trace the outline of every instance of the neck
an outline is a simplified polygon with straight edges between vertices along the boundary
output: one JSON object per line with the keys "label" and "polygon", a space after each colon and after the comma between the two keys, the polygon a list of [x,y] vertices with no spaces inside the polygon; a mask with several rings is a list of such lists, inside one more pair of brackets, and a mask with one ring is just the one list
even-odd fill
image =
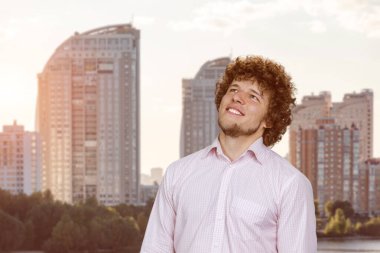
{"label": "neck", "polygon": [[240,157],[249,147],[251,145],[258,139],[262,136],[261,134],[257,134],[257,133],[251,136],[245,136],[233,137],[225,135],[222,131],[221,131],[219,135],[219,141],[224,154],[232,161],[234,161]]}

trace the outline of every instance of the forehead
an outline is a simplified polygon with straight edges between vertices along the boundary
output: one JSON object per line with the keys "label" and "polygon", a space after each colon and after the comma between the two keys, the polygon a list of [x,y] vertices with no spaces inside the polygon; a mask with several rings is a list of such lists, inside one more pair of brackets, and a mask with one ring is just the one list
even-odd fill
{"label": "forehead", "polygon": [[259,94],[264,94],[265,90],[261,84],[257,81],[254,79],[245,79],[247,80],[241,79],[234,79],[229,86],[229,87],[234,86],[245,87],[249,89],[251,89],[255,91],[261,93]]}

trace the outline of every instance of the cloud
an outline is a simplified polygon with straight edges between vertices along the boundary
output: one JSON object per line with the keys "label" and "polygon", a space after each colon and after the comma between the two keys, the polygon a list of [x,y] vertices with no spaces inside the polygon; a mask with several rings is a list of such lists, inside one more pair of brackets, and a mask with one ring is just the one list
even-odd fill
{"label": "cloud", "polygon": [[230,32],[234,30],[244,28],[250,22],[254,20],[274,17],[275,15],[291,11],[295,6],[291,4],[279,4],[273,1],[269,2],[264,2],[254,3],[247,0],[243,0],[236,2],[213,2],[205,4],[203,7],[194,11],[194,18],[191,20],[172,22],[168,25],[174,30],[191,30],[195,29],[203,31],[219,31]]}
{"label": "cloud", "polygon": [[325,30],[327,30],[325,25],[322,21],[318,20],[314,20],[310,22],[310,30],[315,33],[323,33],[327,31]]}
{"label": "cloud", "polygon": [[137,16],[135,17],[134,17],[133,21],[134,25],[136,25],[138,27],[153,25],[155,22],[155,18],[153,17],[141,16]]}
{"label": "cloud", "polygon": [[55,23],[53,21],[53,17],[48,19],[46,17],[45,21],[42,16],[33,16],[29,17],[23,17],[17,18],[11,17],[3,21],[0,25],[0,41],[10,41],[19,39],[20,36],[27,37],[26,33],[33,34],[39,29],[44,29],[46,25],[51,26],[49,27],[54,27]]}
{"label": "cloud", "polygon": [[331,19],[344,29],[363,33],[370,37],[380,37],[380,2],[372,0],[273,0],[258,2],[254,2],[246,0],[239,0],[241,1],[229,2],[224,1],[207,3],[193,12],[193,18],[189,20],[182,20],[169,23],[169,27],[176,31],[189,30],[214,31],[221,31],[228,33],[238,29],[243,29],[250,23],[255,20],[266,19],[272,18],[279,15],[292,14],[299,11],[304,12],[312,18],[310,22],[310,30],[313,32],[322,32],[326,31],[326,26],[321,19]]}
{"label": "cloud", "polygon": [[6,27],[0,28],[0,41],[10,40],[14,38],[17,34],[17,29],[11,29],[11,27],[7,26],[9,27]]}
{"label": "cloud", "polygon": [[380,3],[376,3],[375,1],[365,0],[326,0],[320,1],[315,0],[311,1],[303,1],[302,6],[307,13],[316,16],[321,16],[323,15],[334,18],[338,24],[345,29],[348,30],[364,33],[369,37],[380,37]]}

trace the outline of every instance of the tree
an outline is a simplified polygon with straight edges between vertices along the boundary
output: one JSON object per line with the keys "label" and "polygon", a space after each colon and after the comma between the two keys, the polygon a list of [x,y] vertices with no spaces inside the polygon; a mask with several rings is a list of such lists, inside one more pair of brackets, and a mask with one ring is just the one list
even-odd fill
{"label": "tree", "polygon": [[29,220],[24,224],[25,228],[25,239],[23,243],[22,248],[24,250],[31,250],[36,249],[36,248],[34,244],[35,236],[33,223]]}
{"label": "tree", "polygon": [[360,230],[360,234],[372,236],[380,236],[380,216],[378,217],[374,217],[372,218],[363,225]]}
{"label": "tree", "polygon": [[154,200],[155,199],[151,198],[146,202],[145,208],[145,212],[147,217],[149,217],[154,204]]}
{"label": "tree", "polygon": [[325,235],[337,236],[341,236],[349,234],[353,233],[352,232],[352,225],[350,219],[346,219],[344,213],[342,209],[339,208],[335,210],[335,215],[331,217],[324,230]]}
{"label": "tree", "polygon": [[147,225],[148,221],[148,217],[145,214],[145,212],[140,212],[137,217],[137,222],[141,235],[144,235],[145,233],[145,232]]}
{"label": "tree", "polygon": [[330,221],[330,219],[334,214],[336,212],[333,212],[333,203],[330,199],[329,201],[325,202],[324,208],[325,214],[328,218]]}
{"label": "tree", "polygon": [[131,207],[131,206],[124,204],[120,204],[114,207],[114,209],[119,213],[121,217],[126,217],[133,216],[134,213],[132,208]]}
{"label": "tree", "polygon": [[101,218],[93,218],[89,224],[87,236],[87,243],[88,241],[87,249],[91,251],[95,251],[99,249],[104,248],[106,248],[102,246],[106,245],[105,239],[104,222]]}
{"label": "tree", "polygon": [[86,239],[87,231],[85,227],[78,224],[73,221],[70,216],[66,214],[62,218],[57,224],[54,228],[51,238],[44,243],[43,249],[48,252],[55,253],[64,253],[76,251],[85,250],[87,245]]}
{"label": "tree", "polygon": [[357,222],[355,225],[354,231],[359,234],[361,233],[363,226],[364,225],[360,222]]}
{"label": "tree", "polygon": [[28,214],[27,220],[30,221],[33,226],[34,230],[34,236],[35,236],[33,244],[36,249],[40,249],[45,241],[50,238],[52,233],[53,229],[61,218],[65,210],[65,206],[58,202],[44,202],[34,207]]}
{"label": "tree", "polygon": [[354,213],[354,210],[350,202],[346,201],[344,201],[338,200],[334,202],[332,208],[333,215],[338,208],[342,210],[346,218],[350,218],[353,217]]}
{"label": "tree", "polygon": [[5,212],[9,214],[9,210],[12,205],[12,202],[13,198],[11,194],[7,191],[0,188],[0,209],[1,209]]}
{"label": "tree", "polygon": [[125,218],[118,217],[111,219],[107,220],[104,224],[105,240],[105,248],[114,250],[118,250],[124,248],[128,246],[133,246],[138,243],[139,235],[138,227],[134,219],[131,217]]}
{"label": "tree", "polygon": [[320,216],[319,207],[319,202],[316,198],[314,201],[315,212],[315,216],[318,217]]}
{"label": "tree", "polygon": [[352,234],[354,231],[352,223],[350,219],[348,217],[345,221],[345,223],[344,234],[347,235]]}
{"label": "tree", "polygon": [[24,225],[20,221],[6,213],[0,209],[0,251],[9,251],[18,249],[24,241],[25,231]]}

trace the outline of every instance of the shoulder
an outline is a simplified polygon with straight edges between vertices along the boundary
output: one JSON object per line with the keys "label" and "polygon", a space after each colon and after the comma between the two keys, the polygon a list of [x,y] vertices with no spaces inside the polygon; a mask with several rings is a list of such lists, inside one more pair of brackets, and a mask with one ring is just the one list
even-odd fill
{"label": "shoulder", "polygon": [[211,147],[207,147],[205,148],[200,150],[184,157],[177,160],[173,162],[168,166],[166,171],[165,174],[166,177],[170,178],[171,181],[176,181],[180,178],[184,178],[186,174],[193,172],[191,171],[197,168],[197,164],[199,164],[206,155],[210,148]]}
{"label": "shoulder", "polygon": [[267,151],[266,163],[265,163],[272,172],[274,177],[276,178],[279,186],[283,186],[281,188],[290,186],[292,184],[296,184],[311,189],[311,185],[309,180],[300,170],[295,167],[286,159],[282,157],[278,154],[272,150],[268,148]]}

